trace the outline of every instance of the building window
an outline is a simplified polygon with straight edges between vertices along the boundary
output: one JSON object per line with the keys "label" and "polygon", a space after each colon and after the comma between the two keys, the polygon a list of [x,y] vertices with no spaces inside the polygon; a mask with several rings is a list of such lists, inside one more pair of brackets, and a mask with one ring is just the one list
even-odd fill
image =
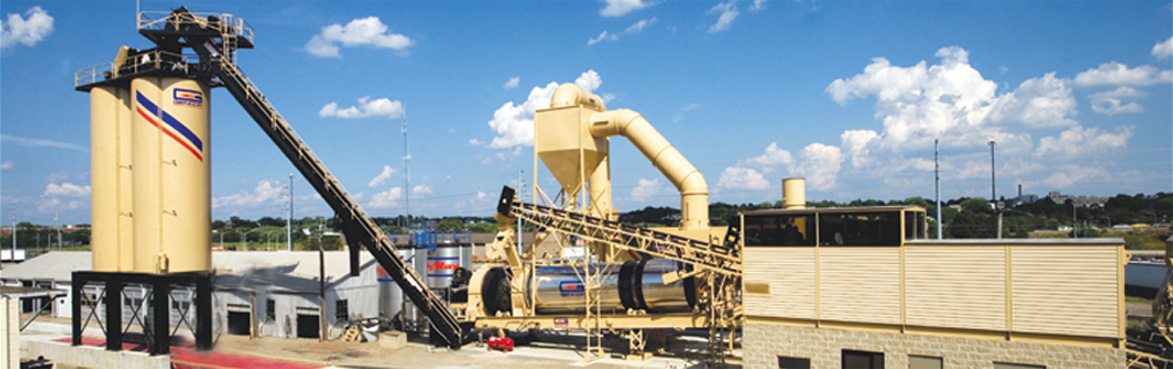
{"label": "building window", "polygon": [[1047,367],[1040,365],[1032,365],[1024,364],[1010,363],[994,362],[994,369],[1044,369]]}
{"label": "building window", "polygon": [[798,358],[778,356],[778,360],[779,364],[779,369],[810,369],[810,359],[804,358]]}
{"label": "building window", "polygon": [[901,246],[901,212],[865,212],[863,213],[830,213],[820,214],[818,219],[819,227],[819,245],[824,246]]}
{"label": "building window", "polygon": [[266,299],[265,321],[276,321],[275,306],[275,299]]}
{"label": "building window", "polygon": [[768,215],[746,216],[744,221],[745,246],[815,246],[815,233],[814,214],[799,214],[797,215]]}
{"label": "building window", "polygon": [[943,362],[942,358],[938,357],[923,356],[909,355],[909,369],[943,369]]}
{"label": "building window", "polygon": [[927,224],[926,215],[924,212],[916,211],[905,211],[905,240],[926,239],[927,237]]}
{"label": "building window", "polygon": [[349,316],[348,301],[345,299],[340,299],[336,301],[336,308],[335,312],[336,316],[336,320],[347,321],[349,320]]}
{"label": "building window", "polygon": [[884,356],[882,352],[876,352],[849,350],[842,350],[842,369],[884,369]]}

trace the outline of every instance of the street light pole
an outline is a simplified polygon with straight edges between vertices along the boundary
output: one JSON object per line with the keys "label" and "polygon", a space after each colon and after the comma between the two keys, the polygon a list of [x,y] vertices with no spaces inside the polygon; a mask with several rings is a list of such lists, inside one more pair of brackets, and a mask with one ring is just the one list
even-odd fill
{"label": "street light pole", "polygon": [[995,141],[992,140],[988,143],[991,150],[991,191],[992,195],[991,199],[994,209],[998,216],[997,221],[996,228],[997,239],[1002,239],[1002,228],[1003,214],[1001,210],[998,206],[998,201],[996,195],[996,180],[995,174],[996,170],[995,163]]}
{"label": "street light pole", "polygon": [[291,230],[292,220],[294,212],[294,200],[293,183],[293,179],[294,175],[291,172],[289,175],[289,201],[288,199],[289,212],[287,220],[287,227],[286,231],[287,241],[287,251],[292,251],[291,234]]}
{"label": "street light pole", "polygon": [[13,232],[12,239],[13,242],[12,247],[11,261],[15,263],[15,259],[17,250],[17,224],[15,212],[16,212],[16,206],[14,201],[13,206],[11,211],[12,215]]}
{"label": "street light pole", "polygon": [[54,219],[56,224],[56,228],[58,245],[58,249],[61,250],[63,248],[61,231],[59,219],[59,210],[56,214]]}
{"label": "street light pole", "polygon": [[243,232],[241,239],[242,243],[242,249],[247,250],[247,234],[252,232],[252,230],[247,231]]}
{"label": "street light pole", "polygon": [[936,212],[937,234],[937,239],[940,240],[943,238],[942,231],[942,223],[943,223],[940,197],[940,186],[939,163],[939,139],[935,139],[934,142],[935,157],[934,161],[935,165],[935,179],[936,201]]}

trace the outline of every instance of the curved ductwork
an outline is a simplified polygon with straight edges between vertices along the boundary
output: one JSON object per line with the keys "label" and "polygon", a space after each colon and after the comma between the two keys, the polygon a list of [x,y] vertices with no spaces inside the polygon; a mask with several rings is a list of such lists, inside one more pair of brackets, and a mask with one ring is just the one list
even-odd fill
{"label": "curved ductwork", "polygon": [[555,108],[573,106],[579,106],[579,105],[599,111],[606,111],[604,101],[597,95],[584,91],[576,85],[571,83],[566,83],[559,86],[555,91],[551,100],[551,108]]}
{"label": "curved ductwork", "polygon": [[[613,110],[592,114],[590,130],[591,135],[599,138],[619,135],[628,138],[680,192],[682,209],[681,230],[705,229],[709,227],[708,200],[708,188],[703,176],[690,162],[638,113],[627,109]],[[558,102],[559,95],[556,91],[554,101]],[[567,99],[575,95],[567,93]],[[575,85],[574,90],[581,92]]]}

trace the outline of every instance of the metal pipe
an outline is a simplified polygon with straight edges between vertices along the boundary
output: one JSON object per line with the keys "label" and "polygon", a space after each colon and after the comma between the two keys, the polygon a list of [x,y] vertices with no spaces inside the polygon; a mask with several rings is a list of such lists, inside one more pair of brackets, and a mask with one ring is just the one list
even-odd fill
{"label": "metal pipe", "polygon": [[649,123],[637,112],[627,109],[613,110],[592,114],[590,132],[594,137],[607,137],[617,135],[627,137],[678,190],[681,194],[682,215],[681,220],[681,230],[705,229],[709,227],[708,200],[708,187],[702,174]]}

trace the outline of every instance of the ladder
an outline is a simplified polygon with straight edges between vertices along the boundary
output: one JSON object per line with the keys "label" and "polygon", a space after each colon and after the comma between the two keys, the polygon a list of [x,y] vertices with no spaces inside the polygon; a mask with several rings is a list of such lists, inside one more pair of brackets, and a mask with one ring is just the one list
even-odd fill
{"label": "ladder", "polygon": [[[334,211],[350,241],[359,243],[368,249],[380,265],[391,275],[402,290],[428,318],[433,329],[451,348],[459,348],[462,343],[462,327],[447,305],[427,287],[423,280],[399,255],[393,243],[353,199],[285,120],[254,85],[229,58],[236,51],[225,47],[233,46],[233,41],[217,40],[206,35],[207,29],[193,29],[187,34],[181,26],[179,33],[199,56],[203,65],[209,67],[220,81]],[[219,35],[230,35],[234,33],[229,30],[220,30]]]}

